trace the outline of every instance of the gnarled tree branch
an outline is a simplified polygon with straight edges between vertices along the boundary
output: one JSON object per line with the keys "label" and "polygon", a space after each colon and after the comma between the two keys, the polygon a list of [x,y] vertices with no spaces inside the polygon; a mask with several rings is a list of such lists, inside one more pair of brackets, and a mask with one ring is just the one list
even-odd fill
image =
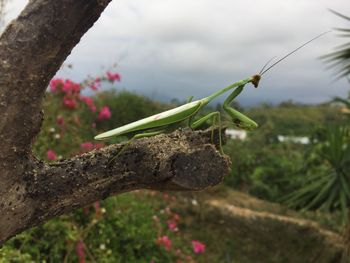
{"label": "gnarled tree branch", "polygon": [[210,142],[210,134],[205,132],[177,131],[168,135],[161,135],[150,138],[138,140],[132,144],[115,160],[111,161],[120,150],[123,144],[114,145],[65,160],[50,165],[35,159],[28,160],[26,169],[14,186],[16,190],[2,197],[0,205],[0,212],[3,216],[0,220],[0,244],[18,232],[38,224],[58,215],[69,212],[77,208],[112,195],[138,189],[173,190],[201,190],[215,185],[221,182],[224,176],[228,174],[230,164],[228,158],[223,158]]}
{"label": "gnarled tree branch", "polygon": [[42,121],[42,100],[49,81],[83,35],[98,18],[110,0],[32,0],[18,18],[7,27],[0,39],[0,139],[2,143],[0,150],[0,236],[0,244],[15,234],[49,219],[110,195],[142,188],[162,190],[200,190],[219,183],[228,172],[230,162],[218,153],[209,142],[210,135],[205,133],[181,132],[139,140],[131,145],[115,162],[109,163],[110,158],[120,149],[121,145],[115,145],[98,150],[57,163],[49,165],[35,158],[31,152],[31,146],[41,127]]}

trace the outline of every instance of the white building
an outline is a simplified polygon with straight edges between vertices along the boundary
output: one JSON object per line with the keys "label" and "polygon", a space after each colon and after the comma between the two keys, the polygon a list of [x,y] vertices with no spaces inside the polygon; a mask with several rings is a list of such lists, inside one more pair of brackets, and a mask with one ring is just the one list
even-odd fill
{"label": "white building", "polygon": [[279,142],[291,142],[300,144],[304,144],[305,145],[310,143],[310,139],[307,137],[288,136],[278,135],[277,137]]}
{"label": "white building", "polygon": [[234,139],[245,140],[247,136],[247,132],[245,130],[231,129],[226,129],[225,134],[228,137],[232,139]]}

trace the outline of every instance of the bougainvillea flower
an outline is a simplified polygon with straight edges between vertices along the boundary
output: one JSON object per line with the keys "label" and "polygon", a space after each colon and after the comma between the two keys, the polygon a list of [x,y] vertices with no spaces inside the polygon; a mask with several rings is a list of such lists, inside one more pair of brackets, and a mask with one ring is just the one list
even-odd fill
{"label": "bougainvillea flower", "polygon": [[91,83],[89,87],[91,88],[91,90],[96,91],[98,90],[98,85],[96,83],[92,83],[92,85]]}
{"label": "bougainvillea flower", "polygon": [[102,215],[100,202],[98,201],[97,200],[94,204],[95,213],[96,217],[100,217]]}
{"label": "bougainvillea flower", "polygon": [[52,160],[53,161],[57,159],[57,155],[54,151],[50,149],[50,150],[47,151],[47,159]]}
{"label": "bougainvillea flower", "polygon": [[164,246],[165,250],[170,251],[172,245],[171,241],[168,236],[161,236],[163,237],[158,237],[157,242],[160,245]]}
{"label": "bougainvillea flower", "polygon": [[104,147],[104,144],[102,143],[96,143],[94,146],[95,149],[99,149]]}
{"label": "bougainvillea flower", "polygon": [[59,78],[54,78],[56,79],[52,79],[50,82],[49,87],[50,85],[50,90],[53,92],[57,91],[59,89],[63,86],[64,81],[63,80]]}
{"label": "bougainvillea flower", "polygon": [[61,88],[62,92],[67,93],[71,92],[74,93],[79,93],[81,89],[81,85],[78,83],[76,83],[68,79],[67,78],[64,82],[62,87]]}
{"label": "bougainvillea flower", "polygon": [[91,142],[85,142],[81,144],[80,147],[84,150],[89,151],[93,149],[94,149],[94,144]]}
{"label": "bougainvillea flower", "polygon": [[116,81],[120,81],[121,79],[121,77],[119,73],[112,73],[108,71],[106,74],[107,75],[107,79],[112,82]]}
{"label": "bougainvillea flower", "polygon": [[105,107],[102,107],[100,111],[98,116],[98,120],[106,120],[111,118],[111,114],[110,110],[107,106],[103,106]]}
{"label": "bougainvillea flower", "polygon": [[88,107],[89,107],[92,112],[96,112],[96,105],[95,107],[94,102],[92,98],[87,96],[81,96],[80,99],[85,102]]}
{"label": "bougainvillea flower", "polygon": [[71,91],[71,87],[73,83],[71,82],[73,81],[71,81],[67,79],[66,81],[65,79],[65,81],[62,87],[61,86],[61,91],[65,93],[67,93]]}
{"label": "bougainvillea flower", "polygon": [[83,241],[79,240],[76,244],[75,249],[77,257],[78,257],[79,263],[83,263],[87,262],[85,260],[85,243],[84,245]]}
{"label": "bougainvillea flower", "polygon": [[64,125],[64,118],[62,116],[58,116],[56,119],[57,126],[58,125]]}
{"label": "bougainvillea flower", "polygon": [[177,226],[177,222],[174,220],[168,220],[167,223],[169,230],[174,231],[176,231]]}
{"label": "bougainvillea flower", "polygon": [[205,244],[204,244],[197,240],[193,240],[192,243],[194,253],[198,254],[203,253],[204,253],[206,248]]}
{"label": "bougainvillea flower", "polygon": [[72,109],[75,109],[77,106],[77,104],[75,100],[65,96],[63,99],[63,103],[65,107]]}

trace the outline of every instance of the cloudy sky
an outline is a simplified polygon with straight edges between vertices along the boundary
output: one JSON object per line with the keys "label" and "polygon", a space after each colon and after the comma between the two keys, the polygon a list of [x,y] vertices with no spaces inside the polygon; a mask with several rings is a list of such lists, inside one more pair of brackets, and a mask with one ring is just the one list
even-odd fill
{"label": "cloudy sky", "polygon": [[[318,34],[336,27],[350,27],[349,23],[329,12],[329,8],[350,16],[350,6],[347,0],[267,0],[261,1],[241,0],[114,0],[107,8],[93,28],[85,35],[65,62],[73,65],[73,69],[62,69],[57,75],[79,81],[88,75],[97,75],[117,63],[116,70],[122,74],[122,81],[116,89],[125,89],[144,94],[154,99],[169,100],[173,98],[184,99],[189,96],[203,97],[240,79],[248,77],[258,72],[264,63],[272,57],[280,57]],[[344,97],[349,89],[348,81],[342,80],[334,81],[333,71],[326,70],[326,66],[318,57],[330,52],[344,41],[332,32],[309,45],[277,66],[263,77],[258,90],[248,86],[239,100],[242,104],[249,105],[262,102],[271,102],[275,103],[289,99],[300,102],[313,103],[325,101],[336,95]],[[28,1],[24,0],[10,0],[7,9],[7,20],[15,18]]]}

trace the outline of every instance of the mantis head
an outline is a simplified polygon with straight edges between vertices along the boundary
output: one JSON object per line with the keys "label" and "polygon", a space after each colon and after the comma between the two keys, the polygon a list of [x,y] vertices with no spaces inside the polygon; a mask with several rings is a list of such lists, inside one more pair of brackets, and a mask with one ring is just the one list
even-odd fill
{"label": "mantis head", "polygon": [[257,74],[257,75],[252,76],[251,80],[252,78],[251,82],[254,86],[256,88],[258,87],[260,79],[261,79],[261,75]]}

